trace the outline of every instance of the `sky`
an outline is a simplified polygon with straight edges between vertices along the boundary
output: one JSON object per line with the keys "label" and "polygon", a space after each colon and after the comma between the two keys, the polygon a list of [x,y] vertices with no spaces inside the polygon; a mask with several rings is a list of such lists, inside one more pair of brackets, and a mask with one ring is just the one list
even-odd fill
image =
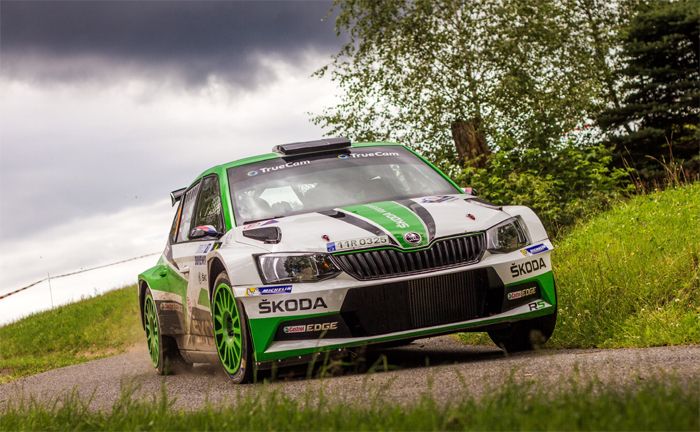
{"label": "sky", "polygon": [[162,250],[173,213],[168,196],[170,191],[187,185],[201,172],[211,166],[269,150],[276,144],[321,138],[323,131],[310,122],[310,114],[333,104],[337,90],[331,81],[310,76],[314,71],[330,61],[330,56],[340,49],[343,39],[336,36],[330,2],[244,2],[20,1],[0,1],[0,294],[46,276],[155,252]]}

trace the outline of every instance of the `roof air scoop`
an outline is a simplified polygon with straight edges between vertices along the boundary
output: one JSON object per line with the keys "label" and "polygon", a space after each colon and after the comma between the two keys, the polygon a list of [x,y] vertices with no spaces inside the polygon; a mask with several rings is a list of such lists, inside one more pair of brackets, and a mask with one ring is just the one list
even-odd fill
{"label": "roof air scoop", "polygon": [[340,137],[331,138],[313,141],[284,144],[274,146],[272,151],[286,156],[292,156],[313,153],[319,153],[324,152],[337,151],[349,148],[351,146],[351,142],[348,138]]}

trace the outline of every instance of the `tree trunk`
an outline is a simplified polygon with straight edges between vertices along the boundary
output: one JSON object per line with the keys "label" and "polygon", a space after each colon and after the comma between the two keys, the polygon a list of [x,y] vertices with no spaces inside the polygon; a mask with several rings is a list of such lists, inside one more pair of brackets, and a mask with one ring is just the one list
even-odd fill
{"label": "tree trunk", "polygon": [[483,167],[490,152],[480,125],[481,121],[477,117],[467,121],[463,120],[456,120],[451,125],[451,130],[452,136],[460,161],[475,167]]}

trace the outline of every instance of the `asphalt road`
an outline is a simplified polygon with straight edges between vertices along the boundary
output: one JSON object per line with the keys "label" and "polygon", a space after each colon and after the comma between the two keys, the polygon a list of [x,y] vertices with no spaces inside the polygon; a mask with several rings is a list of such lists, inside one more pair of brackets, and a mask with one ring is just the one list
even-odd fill
{"label": "asphalt road", "polygon": [[[663,347],[640,349],[589,350],[548,350],[508,356],[495,347],[465,346],[451,336],[416,341],[406,347],[369,351],[359,356],[365,360],[350,366],[316,367],[309,378],[306,366],[280,369],[270,384],[235,385],[230,383],[218,365],[196,365],[192,370],[165,377],[158,376],[150,363],[144,344],[124,354],[50,371],[0,386],[0,407],[19,398],[52,401],[74,391],[97,409],[109,409],[119,398],[123,387],[131,389],[137,397],[151,398],[159,395],[164,384],[176,407],[194,409],[208,402],[233,404],[237,398],[272,389],[291,397],[308,397],[322,390],[326,398],[346,403],[360,403],[384,397],[395,403],[412,403],[428,392],[439,401],[449,401],[466,393],[478,396],[510,379],[535,382],[559,389],[572,379],[581,380],[597,379],[613,385],[630,384],[656,376],[676,376],[689,385],[700,385],[700,346]],[[331,377],[318,377],[322,372],[331,373]],[[383,353],[390,368],[385,371]],[[269,371],[264,377],[272,378]]]}

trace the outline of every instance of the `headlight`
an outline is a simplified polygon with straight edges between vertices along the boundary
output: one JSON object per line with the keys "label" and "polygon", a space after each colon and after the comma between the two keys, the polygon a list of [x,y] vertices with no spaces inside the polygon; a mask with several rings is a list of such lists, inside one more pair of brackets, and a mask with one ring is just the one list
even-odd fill
{"label": "headlight", "polygon": [[261,278],[265,284],[287,282],[312,282],[330,278],[337,275],[340,271],[332,262],[328,254],[318,253],[294,253],[290,254],[266,254],[258,256],[258,265]]}
{"label": "headlight", "polygon": [[527,233],[520,219],[516,218],[512,218],[501,223],[491,228],[486,231],[487,243],[487,248],[490,252],[497,253],[505,253],[514,251],[528,245],[529,241]]}

